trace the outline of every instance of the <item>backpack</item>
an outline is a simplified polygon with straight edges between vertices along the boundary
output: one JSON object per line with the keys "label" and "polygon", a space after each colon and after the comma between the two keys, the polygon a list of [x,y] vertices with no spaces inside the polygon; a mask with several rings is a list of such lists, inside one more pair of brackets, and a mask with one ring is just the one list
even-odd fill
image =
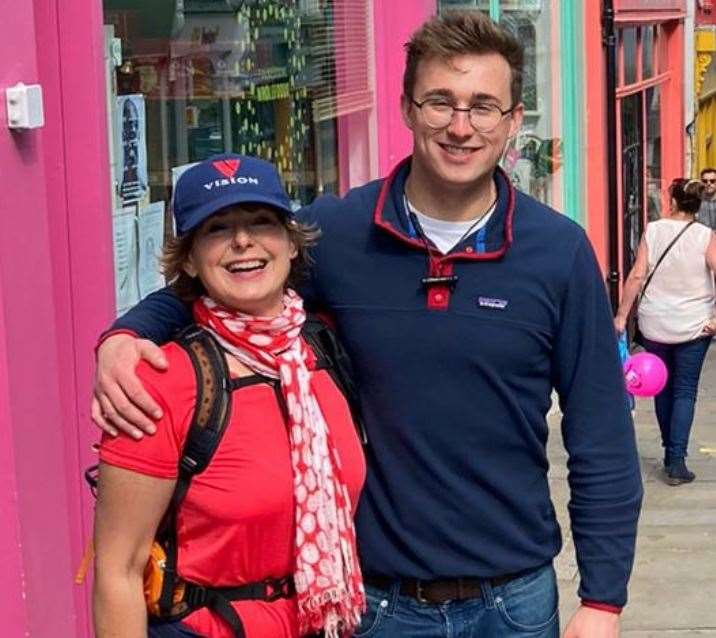
{"label": "backpack", "polygon": [[[188,491],[192,478],[206,469],[218,447],[230,420],[232,387],[227,364],[221,347],[210,333],[200,326],[192,325],[181,331],[175,340],[188,353],[196,374],[197,394],[195,409],[179,461],[177,482],[169,504],[156,533],[144,575],[144,593],[149,615],[157,622],[175,622],[202,607],[209,607],[230,625],[237,638],[245,638],[241,620],[229,603],[233,600],[257,600],[272,601],[295,593],[291,576],[234,587],[212,588],[181,580],[177,573],[177,516],[179,508]],[[362,444],[367,444],[350,360],[331,329],[316,315],[309,314],[301,333],[316,355],[316,370],[326,370],[347,401]],[[85,471],[85,477],[95,495],[98,479],[98,464]]]}

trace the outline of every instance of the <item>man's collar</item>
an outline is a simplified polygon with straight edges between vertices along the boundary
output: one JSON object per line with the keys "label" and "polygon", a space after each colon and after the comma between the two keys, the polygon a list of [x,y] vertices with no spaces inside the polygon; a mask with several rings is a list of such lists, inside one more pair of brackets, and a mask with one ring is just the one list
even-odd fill
{"label": "man's collar", "polygon": [[[446,259],[490,260],[500,259],[505,254],[512,242],[512,222],[514,211],[516,193],[503,169],[496,167],[494,175],[498,195],[495,211],[486,226],[480,230],[480,238],[470,236],[454,251],[444,257]],[[411,232],[411,226],[404,202],[405,183],[410,171],[410,156],[398,164],[383,182],[374,211],[374,223],[378,227],[400,241],[417,249],[425,250],[424,243]]]}

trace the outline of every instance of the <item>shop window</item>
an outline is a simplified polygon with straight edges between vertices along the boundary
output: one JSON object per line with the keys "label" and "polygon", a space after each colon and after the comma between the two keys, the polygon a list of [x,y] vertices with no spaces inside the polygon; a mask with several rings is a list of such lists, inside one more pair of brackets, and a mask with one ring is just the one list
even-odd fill
{"label": "shop window", "polygon": [[662,176],[661,147],[661,120],[660,85],[645,90],[646,126],[646,169],[647,217],[649,221],[660,219],[662,212],[663,197]]}
{"label": "shop window", "polygon": [[657,61],[659,73],[664,73],[669,70],[668,57],[668,51],[667,47],[668,41],[667,34],[663,25],[656,26],[657,32],[656,46],[657,56]]}
{"label": "shop window", "polygon": [[637,53],[637,28],[633,27],[629,27],[620,30],[620,47],[623,69],[622,84],[631,84],[637,82],[637,66],[638,62]]}
{"label": "shop window", "polygon": [[[371,44],[369,26],[369,0],[103,0],[107,44],[108,94],[113,146],[114,208],[118,215],[133,213],[137,225],[150,203],[168,202],[176,173],[173,169],[225,151],[259,156],[276,164],[295,206],[306,204],[322,193],[338,193],[353,185],[340,169],[348,164],[340,159],[351,133],[351,163],[370,165],[369,158],[354,157],[355,152],[372,153],[375,144],[369,138],[355,144],[355,135],[368,138],[373,108]],[[129,292],[120,304],[118,291],[118,309],[138,296]],[[142,260],[126,248],[127,262]],[[124,234],[131,234],[128,220]],[[341,124],[350,117],[350,127]]]}
{"label": "shop window", "polygon": [[[560,78],[558,56],[554,55],[553,38],[557,36],[552,27],[553,14],[550,5],[540,0],[500,0],[500,23],[514,34],[524,44],[525,56],[522,100],[525,107],[524,127],[510,141],[505,153],[502,164],[515,186],[542,201],[553,206],[560,207],[560,182],[562,162],[562,144],[559,129],[560,122],[552,117],[554,88],[553,78]],[[478,10],[490,14],[490,0],[439,0],[439,10],[445,10],[457,8]]]}
{"label": "shop window", "polygon": [[561,204],[561,178],[562,158],[561,121],[553,117],[555,93],[559,86],[559,56],[555,54],[553,40],[558,35],[554,32],[552,8],[545,3],[530,1],[503,1],[501,5],[500,22],[524,44],[525,60],[523,78],[523,103],[525,107],[525,115],[522,128],[510,142],[502,163],[516,187],[545,203],[560,208]]}
{"label": "shop window", "polygon": [[656,27],[652,25],[641,27],[642,64],[642,79],[647,79],[653,76],[655,67],[654,64],[654,53],[655,49],[654,44]]}

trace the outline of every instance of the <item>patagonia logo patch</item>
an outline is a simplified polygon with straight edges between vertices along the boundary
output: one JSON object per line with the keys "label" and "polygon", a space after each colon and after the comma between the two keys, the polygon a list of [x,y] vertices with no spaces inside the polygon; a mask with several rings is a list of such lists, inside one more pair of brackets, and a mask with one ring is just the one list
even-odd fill
{"label": "patagonia logo patch", "polygon": [[479,296],[477,302],[478,306],[488,308],[500,310],[504,310],[508,304],[508,300],[504,299]]}

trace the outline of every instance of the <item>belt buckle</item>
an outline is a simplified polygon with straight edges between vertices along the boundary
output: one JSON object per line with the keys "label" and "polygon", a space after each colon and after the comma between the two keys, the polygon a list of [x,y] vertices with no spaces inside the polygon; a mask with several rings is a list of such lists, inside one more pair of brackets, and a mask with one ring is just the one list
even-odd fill
{"label": "belt buckle", "polygon": [[423,604],[430,604],[430,601],[426,599],[423,595],[423,590],[422,581],[418,579],[416,582],[416,593],[415,597],[417,601]]}

